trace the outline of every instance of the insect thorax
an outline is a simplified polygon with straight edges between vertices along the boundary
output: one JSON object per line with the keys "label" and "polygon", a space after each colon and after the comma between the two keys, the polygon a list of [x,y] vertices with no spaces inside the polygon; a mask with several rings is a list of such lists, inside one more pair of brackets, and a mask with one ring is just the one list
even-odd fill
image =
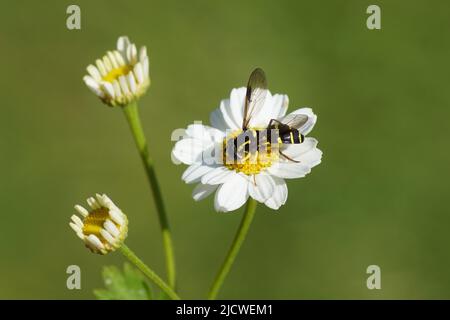
{"label": "insect thorax", "polygon": [[230,169],[247,174],[254,174],[259,172],[265,168],[270,166],[277,159],[279,154],[278,149],[281,143],[282,143],[278,136],[278,130],[262,129],[249,129],[244,132],[237,133],[226,138],[223,145],[223,163]]}

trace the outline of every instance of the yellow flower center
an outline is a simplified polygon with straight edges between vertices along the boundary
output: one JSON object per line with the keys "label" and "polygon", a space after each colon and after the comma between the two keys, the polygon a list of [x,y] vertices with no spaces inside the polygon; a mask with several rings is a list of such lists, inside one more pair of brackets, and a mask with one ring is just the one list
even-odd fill
{"label": "yellow flower center", "polygon": [[124,65],[117,68],[112,69],[108,74],[103,77],[103,80],[109,82],[113,82],[113,81],[118,79],[119,77],[123,75],[127,75],[132,69],[131,66],[127,65]]}
{"label": "yellow flower center", "polygon": [[[241,159],[237,159],[236,155],[227,154],[227,147],[230,143],[234,145],[234,140],[242,133],[242,129],[234,132],[224,139],[223,144],[223,162],[224,166],[231,170],[235,170],[237,172],[241,172],[247,175],[252,175],[257,174],[269,167],[280,158],[277,150],[273,150],[271,145],[269,143],[264,146],[257,145],[257,150],[252,152],[245,150]],[[258,129],[250,129],[248,129],[255,133]],[[237,146],[238,150],[245,146]]]}
{"label": "yellow flower center", "polygon": [[84,235],[88,236],[92,234],[98,237],[103,244],[107,244],[107,241],[103,237],[100,232],[101,229],[103,229],[103,226],[106,221],[109,220],[113,223],[119,228],[120,226],[110,219],[109,212],[107,208],[101,207],[90,212],[88,216],[83,221],[84,225],[82,231]]}

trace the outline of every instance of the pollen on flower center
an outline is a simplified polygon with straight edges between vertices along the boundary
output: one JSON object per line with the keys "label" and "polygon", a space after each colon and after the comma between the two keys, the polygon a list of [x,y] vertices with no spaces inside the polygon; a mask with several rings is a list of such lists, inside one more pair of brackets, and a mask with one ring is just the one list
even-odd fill
{"label": "pollen on flower center", "polygon": [[[237,172],[241,172],[247,175],[252,175],[257,174],[268,168],[279,159],[279,154],[268,142],[265,146],[257,145],[256,150],[252,151],[245,149],[245,144],[239,146],[237,142],[237,137],[242,133],[242,129],[234,132],[224,139],[223,144],[223,162],[224,166],[231,170],[235,170]],[[256,135],[256,132],[261,129],[248,129]],[[230,149],[230,144],[235,147]]]}
{"label": "pollen on flower center", "polygon": [[111,83],[115,80],[119,79],[120,76],[126,75],[132,70],[131,66],[127,65],[124,65],[117,68],[115,68],[108,72],[102,79],[103,80]]}

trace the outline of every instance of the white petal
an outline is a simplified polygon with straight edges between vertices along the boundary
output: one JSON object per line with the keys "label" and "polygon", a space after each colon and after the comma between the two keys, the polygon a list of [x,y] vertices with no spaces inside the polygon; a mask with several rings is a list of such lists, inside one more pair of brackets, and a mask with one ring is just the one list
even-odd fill
{"label": "white petal", "polygon": [[318,141],[313,138],[307,137],[303,143],[299,144],[295,144],[287,145],[282,150],[284,154],[295,160],[300,161],[300,163],[307,166],[311,168],[317,165],[321,162],[322,151],[317,148]]}
{"label": "white petal", "polygon": [[71,219],[75,224],[81,228],[83,228],[84,225],[82,220],[76,215],[72,215],[71,218]]}
{"label": "white petal", "polygon": [[134,67],[134,73],[139,84],[144,82],[144,77],[142,65],[139,61]]}
{"label": "white petal", "polygon": [[101,250],[104,249],[104,245],[102,243],[97,237],[96,235],[90,234],[87,238],[88,241],[92,246],[95,249]]}
{"label": "white petal", "polygon": [[104,203],[102,195],[101,195],[98,193],[96,193],[95,197],[97,202],[98,202],[100,206],[105,207],[106,207],[106,204]]}
{"label": "white petal", "polygon": [[70,226],[77,234],[82,233],[82,231],[80,227],[75,223],[74,222],[70,222],[69,224]]}
{"label": "white petal", "polygon": [[223,117],[220,107],[211,112],[210,117],[210,122],[211,126],[220,130],[224,132],[228,129],[229,129]]}
{"label": "white petal", "polygon": [[[117,224],[121,226],[125,223],[125,221],[122,213],[118,211],[113,210],[109,210],[109,215],[112,220]],[[111,230],[106,229],[109,231]]]}
{"label": "white petal", "polygon": [[172,155],[174,159],[180,162],[190,165],[195,163],[200,165],[202,162],[202,151],[209,146],[203,141],[195,139],[189,138],[184,138],[176,143],[172,151]]}
{"label": "white petal", "polygon": [[127,77],[128,81],[128,83],[130,90],[132,93],[136,93],[137,86],[136,83],[134,76],[132,72],[130,72]]}
{"label": "white petal", "polygon": [[127,64],[129,61],[127,58],[127,50],[130,45],[130,42],[128,37],[126,36],[122,36],[121,38],[120,36],[117,42],[117,50],[118,50],[125,61]]}
{"label": "white petal", "polygon": [[269,199],[273,194],[275,186],[275,183],[273,179],[270,175],[263,173],[256,175],[250,179],[249,186],[249,195],[254,199],[258,201],[263,203]]}
{"label": "white petal", "polygon": [[246,87],[242,87],[237,89],[232,89],[230,96],[230,105],[228,110],[228,114],[231,118],[237,125],[238,127],[242,127],[242,125],[244,114],[245,99],[246,93]]}
{"label": "white petal", "polygon": [[100,73],[97,68],[93,65],[89,65],[87,68],[88,73],[92,76],[94,80],[99,81],[101,80],[101,76]]}
{"label": "white petal", "polygon": [[127,58],[129,62],[129,63],[134,65],[137,61],[137,49],[135,45],[136,44],[130,44],[132,45],[128,46],[126,53],[127,54]]}
{"label": "white petal", "polygon": [[208,132],[207,127],[201,124],[195,123],[197,124],[192,124],[188,126],[186,130],[186,134],[191,138],[197,139],[200,140],[205,140],[209,142],[211,141],[210,136]]}
{"label": "white petal", "polygon": [[120,231],[119,230],[113,222],[109,220],[106,220],[103,226],[105,230],[109,232],[112,236],[117,237],[120,235]]}
{"label": "white petal", "polygon": [[207,166],[199,164],[196,164],[189,166],[184,172],[182,176],[182,180],[186,183],[190,184],[191,183],[195,183],[200,181],[201,177],[210,171],[214,169],[214,167]]}
{"label": "white petal", "polygon": [[114,53],[110,51],[108,51],[107,54],[109,59],[111,63],[113,68],[115,69],[119,67],[119,65],[117,61],[116,60]]}
{"label": "white petal", "polygon": [[227,181],[232,177],[237,174],[236,172],[225,167],[221,166],[214,169],[202,176],[201,181],[202,184],[209,184],[213,185],[225,183]]}
{"label": "white petal", "polygon": [[107,72],[110,72],[113,68],[113,66],[108,57],[109,56],[104,56],[103,59],[103,63]]}
{"label": "white petal", "polygon": [[99,84],[90,76],[85,76],[84,75],[83,80],[89,89],[95,94],[101,98],[105,97],[103,92],[100,88]]}
{"label": "white petal", "polygon": [[218,165],[222,165],[223,163],[223,145],[222,141],[218,142],[215,142],[211,143],[208,147],[203,150],[202,155],[202,161],[204,165],[212,166],[214,167]]}
{"label": "white petal", "polygon": [[275,184],[275,186],[273,194],[265,203],[269,208],[276,210],[282,205],[284,205],[287,199],[288,195],[288,191],[287,186],[284,180],[280,178],[274,177],[273,177]]}
{"label": "white petal", "polygon": [[232,211],[237,209],[244,205],[248,198],[248,179],[239,174],[235,174],[225,183],[219,187],[215,195],[215,199],[214,203],[216,211],[223,212]]}
{"label": "white petal", "polygon": [[147,50],[146,46],[144,46],[140,48],[139,59],[141,61],[143,61],[147,56]]}
{"label": "white petal", "polygon": [[103,63],[100,59],[97,59],[96,62],[97,67],[99,71],[102,76],[106,76],[108,72],[107,71]]}
{"label": "white petal", "polygon": [[122,91],[125,95],[128,95],[130,92],[128,86],[127,81],[125,77],[125,75],[124,77],[123,75],[119,77],[119,81],[120,87]]}
{"label": "white petal", "polygon": [[114,80],[112,83],[113,88],[115,96],[118,97],[122,96],[122,91],[119,84],[117,80]]}
{"label": "white petal", "polygon": [[129,38],[126,36],[122,36],[118,38],[117,45],[117,49],[120,51],[125,51],[130,44]]}
{"label": "white petal", "polygon": [[143,61],[141,61],[143,70],[144,76],[146,79],[149,77],[149,62],[148,57],[145,57]]}
{"label": "white petal", "polygon": [[212,127],[206,126],[207,129],[210,136],[211,141],[215,142],[219,142],[222,143],[226,135],[226,133],[222,131]]}
{"label": "white petal", "polygon": [[218,186],[216,185],[207,185],[199,183],[194,189],[192,193],[192,196],[195,201],[199,201],[205,198],[215,191],[216,190]]}
{"label": "white petal", "polygon": [[125,65],[125,61],[122,55],[119,51],[115,50],[114,51],[114,55],[115,59],[117,62],[119,66],[121,66]]}
{"label": "white petal", "polygon": [[100,232],[101,236],[108,242],[112,245],[114,245],[116,241],[115,240],[111,234],[104,229],[101,229]]}
{"label": "white petal", "polygon": [[222,100],[219,107],[222,114],[222,116],[226,124],[226,128],[228,128],[232,130],[237,130],[241,128],[242,128],[242,120],[239,124],[233,119],[232,114],[231,108],[230,101],[229,99],[225,99],[223,100]]}
{"label": "white petal", "polygon": [[197,124],[192,124],[187,127],[186,132],[186,133],[189,137],[204,141],[207,143],[218,142],[222,142],[225,136],[225,134],[221,131],[215,128],[195,123]]}
{"label": "white petal", "polygon": [[102,194],[103,201],[105,202],[112,203],[112,201],[106,194]]}
{"label": "white petal", "polygon": [[285,154],[291,158],[297,160],[303,155],[308,152],[312,150],[317,147],[318,141],[315,139],[310,137],[306,137],[304,141],[302,143],[298,144],[284,144],[281,150]]}
{"label": "white petal", "polygon": [[76,233],[76,234],[80,239],[84,241],[86,237],[85,236],[81,231],[79,232]]}
{"label": "white petal", "polygon": [[87,217],[89,213],[88,210],[87,210],[83,207],[79,205],[75,205],[75,207],[74,207],[76,211],[80,213],[83,217]]}
{"label": "white petal", "polygon": [[301,163],[310,167],[311,168],[315,167],[316,166],[321,163],[321,159],[323,154],[321,150],[316,148],[316,149],[313,150],[305,154],[301,157],[300,158]]}
{"label": "white petal", "polygon": [[111,208],[117,208],[114,204],[112,200],[105,194],[102,194],[101,196],[103,203],[106,206],[104,207]]}
{"label": "white petal", "polygon": [[103,81],[101,85],[104,90],[108,95],[109,97],[113,98],[115,97],[115,93],[113,85],[111,83]]}
{"label": "white petal", "polygon": [[275,176],[282,178],[288,179],[299,178],[303,177],[311,171],[310,167],[301,163],[287,162],[278,162],[274,164],[268,169],[269,173]]}
{"label": "white petal", "polygon": [[100,206],[97,202],[93,197],[91,197],[87,199],[87,202],[90,207],[95,210],[95,209],[99,209],[100,207]]}
{"label": "white petal", "polygon": [[99,83],[91,76],[86,75],[86,76],[83,77],[83,79],[87,86],[91,88],[92,89],[99,89]]}

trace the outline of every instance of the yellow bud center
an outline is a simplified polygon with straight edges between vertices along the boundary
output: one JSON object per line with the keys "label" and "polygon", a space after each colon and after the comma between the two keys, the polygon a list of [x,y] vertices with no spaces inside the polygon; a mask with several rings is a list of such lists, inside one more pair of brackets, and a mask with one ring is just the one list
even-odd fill
{"label": "yellow bud center", "polygon": [[100,232],[103,227],[104,223],[109,220],[115,224],[119,229],[119,225],[110,219],[109,212],[107,208],[101,207],[90,212],[88,216],[83,221],[84,225],[82,231],[84,235],[88,236],[92,234],[98,237],[103,244],[107,244],[107,241],[103,237]]}
{"label": "yellow bud center", "polygon": [[109,82],[113,82],[113,81],[118,79],[119,77],[123,75],[127,75],[131,70],[131,66],[127,65],[123,65],[123,66],[116,68],[112,69],[108,74],[103,77],[103,80]]}

